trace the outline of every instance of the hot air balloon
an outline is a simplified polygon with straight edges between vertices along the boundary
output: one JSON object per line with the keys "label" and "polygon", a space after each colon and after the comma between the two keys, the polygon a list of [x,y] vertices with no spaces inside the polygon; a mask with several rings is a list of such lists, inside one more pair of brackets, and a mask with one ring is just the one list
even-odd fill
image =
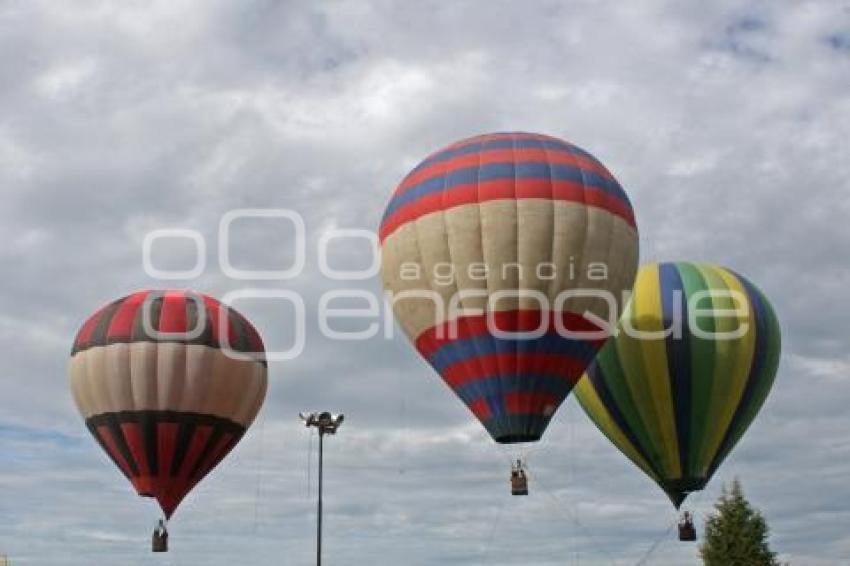
{"label": "hot air balloon", "polygon": [[576,397],[592,421],[620,450],[660,486],[678,508],[690,492],[703,489],[720,464],[743,435],[762,406],[773,384],[780,353],[780,330],[773,309],[761,291],[743,277],[723,267],[700,263],[679,262],[644,265],[638,273],[633,293],[613,338],[605,345],[576,388]]}
{"label": "hot air balloon", "polygon": [[498,443],[534,442],[540,439],[552,417],[605,340],[597,336],[573,336],[572,331],[590,334],[602,327],[584,312],[607,319],[607,302],[585,291],[612,292],[618,305],[624,291],[631,288],[637,267],[638,235],[630,201],[611,173],[589,153],[560,139],[532,133],[498,133],[469,138],[450,145],[426,158],[403,179],[388,203],[379,230],[384,286],[398,322],[421,355],[440,375]]}
{"label": "hot air balloon", "polygon": [[166,517],[170,518],[184,497],[234,448],[254,419],[263,402],[267,386],[267,371],[263,343],[257,331],[242,315],[209,296],[189,291],[141,291],[117,300],[101,308],[83,324],[74,341],[68,366],[72,396],[92,435],[141,496],[156,498]]}

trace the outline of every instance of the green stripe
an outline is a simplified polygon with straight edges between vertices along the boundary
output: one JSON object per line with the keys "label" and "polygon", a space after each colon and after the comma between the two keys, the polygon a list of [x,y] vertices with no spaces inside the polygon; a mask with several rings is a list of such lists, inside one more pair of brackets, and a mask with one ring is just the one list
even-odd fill
{"label": "green stripe", "polygon": [[[690,340],[691,362],[690,366],[692,387],[691,394],[691,431],[687,461],[687,476],[697,475],[699,470],[699,456],[706,434],[708,411],[715,366],[715,347],[713,341],[691,335]],[[678,262],[677,266],[681,276],[686,297],[689,298],[698,292],[708,289],[706,282],[699,269],[691,263]],[[714,332],[715,328],[713,318],[703,317],[696,321],[699,329],[705,332]],[[685,331],[688,331],[689,321],[682,321],[686,326]]]}
{"label": "green stripe", "polygon": [[663,471],[660,447],[652,441],[653,437],[648,433],[648,429],[642,418],[628,386],[628,379],[632,379],[624,370],[620,352],[616,347],[615,340],[611,339],[606,345],[596,362],[601,370],[606,385],[616,405],[634,436],[641,445],[634,448],[638,452],[644,454],[653,470],[659,477],[663,476]]}

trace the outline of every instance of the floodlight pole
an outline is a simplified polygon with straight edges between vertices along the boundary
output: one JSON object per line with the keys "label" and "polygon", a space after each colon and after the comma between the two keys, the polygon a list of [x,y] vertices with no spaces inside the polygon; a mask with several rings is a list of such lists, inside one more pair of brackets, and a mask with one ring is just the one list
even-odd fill
{"label": "floodlight pole", "polygon": [[344,418],[343,414],[335,415],[328,412],[315,413],[300,413],[300,417],[307,427],[314,427],[318,429],[319,435],[318,497],[317,508],[317,566],[321,566],[322,536],[323,494],[323,438],[325,434],[335,434],[337,430],[342,423]]}
{"label": "floodlight pole", "polygon": [[321,427],[319,429],[319,448],[318,483],[317,523],[317,566],[321,566],[322,532],[322,520],[323,504],[322,500],[323,490],[323,441],[324,433]]}

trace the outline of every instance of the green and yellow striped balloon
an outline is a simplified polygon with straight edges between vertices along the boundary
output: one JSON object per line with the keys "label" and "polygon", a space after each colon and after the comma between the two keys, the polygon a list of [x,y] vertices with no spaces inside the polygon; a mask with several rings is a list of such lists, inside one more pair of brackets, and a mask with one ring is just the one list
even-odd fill
{"label": "green and yellow striped balloon", "polygon": [[763,293],[742,276],[720,266],[698,263],[678,262],[646,265],[640,269],[631,298],[618,325],[617,333],[607,342],[574,391],[580,403],[597,427],[630,459],[661,486],[678,508],[690,492],[702,489],[754,419],[771,389],[778,365],[781,338],[776,316]]}

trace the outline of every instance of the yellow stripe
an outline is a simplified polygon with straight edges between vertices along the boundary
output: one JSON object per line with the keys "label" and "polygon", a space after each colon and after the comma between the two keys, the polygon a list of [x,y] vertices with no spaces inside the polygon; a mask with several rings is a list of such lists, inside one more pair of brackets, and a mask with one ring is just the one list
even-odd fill
{"label": "yellow stripe", "polygon": [[715,340],[715,371],[711,395],[711,402],[707,416],[712,426],[708,429],[700,460],[701,472],[705,473],[717,452],[730,425],[736,409],[741,401],[755,348],[754,312],[743,285],[733,274],[717,266],[707,266],[703,271],[704,276],[710,269],[715,279],[710,280],[710,288],[727,289],[743,298],[743,304],[731,298],[715,299],[715,308],[728,309],[735,309],[743,305],[746,310],[744,316],[723,316],[715,319],[716,331],[728,332],[738,330],[743,324],[748,326],[747,332],[740,338]]}
{"label": "yellow stripe", "polygon": [[[651,438],[660,440],[661,445],[653,447],[659,452],[665,477],[674,478],[681,477],[672,400],[664,339],[639,339],[629,336],[627,332],[621,332],[616,343],[630,390]],[[661,303],[658,264],[653,264],[644,267],[639,271],[630,305],[630,311],[625,314],[631,317],[632,327],[644,331],[658,332],[663,329],[663,313]]]}
{"label": "yellow stripe", "polygon": [[[671,389],[665,337],[659,339],[641,340],[643,357],[651,390],[655,413],[658,419],[665,449],[665,459],[672,477],[681,477],[679,453],[675,424],[674,406]],[[648,270],[648,276],[642,287],[636,287],[635,303],[637,316],[642,328],[654,332],[663,332],[664,326],[661,292],[660,274],[658,266],[654,265],[652,270]]]}
{"label": "yellow stripe", "polygon": [[585,375],[574,389],[575,394],[579,403],[591,419],[609,440],[636,465],[657,482],[659,480],[649,465],[617,425],[604,405],[593,386],[590,378]]}

